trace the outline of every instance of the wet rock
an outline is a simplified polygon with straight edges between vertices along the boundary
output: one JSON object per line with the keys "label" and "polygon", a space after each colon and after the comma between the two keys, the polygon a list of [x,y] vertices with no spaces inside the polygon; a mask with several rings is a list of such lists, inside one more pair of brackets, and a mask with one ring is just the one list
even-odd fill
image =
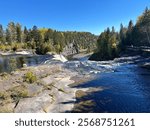
{"label": "wet rock", "polygon": [[77,103],[75,103],[74,107],[71,112],[76,113],[80,113],[81,111],[81,114],[84,110],[84,113],[91,112],[93,112],[93,107],[95,106],[95,102],[91,100],[82,100],[78,101]]}
{"label": "wet rock", "polygon": [[103,88],[101,87],[92,87],[88,89],[87,92],[88,94],[100,91],[103,91]]}
{"label": "wet rock", "polygon": [[86,92],[81,90],[77,90],[75,94],[76,98],[81,98],[87,95],[87,93]]}

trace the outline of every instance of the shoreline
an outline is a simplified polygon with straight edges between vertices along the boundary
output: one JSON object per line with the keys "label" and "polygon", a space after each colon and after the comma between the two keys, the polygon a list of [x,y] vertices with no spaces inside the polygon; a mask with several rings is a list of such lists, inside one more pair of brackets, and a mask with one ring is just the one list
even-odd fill
{"label": "shoreline", "polygon": [[0,56],[5,56],[18,55],[36,55],[34,51],[32,50],[21,50],[17,51],[13,52],[15,51],[8,51],[6,52],[0,51]]}
{"label": "shoreline", "polygon": [[[82,83],[83,84],[96,78],[92,73],[88,74],[81,73],[71,68],[66,67],[62,59],[62,62],[57,62],[53,64],[49,63],[41,65],[35,66],[25,67],[15,71],[11,72],[10,74],[4,73],[0,75],[0,112],[4,113],[4,112],[27,113],[49,113],[80,112],[85,106],[89,108],[94,105],[94,101],[87,99],[90,94],[96,92],[103,91],[103,87],[99,86],[93,87],[92,86],[82,87]],[[142,58],[140,57],[125,57],[123,58],[115,59],[114,62],[122,62],[129,63],[129,61],[134,60],[136,65],[137,64],[142,62],[138,61]],[[25,78],[28,72],[29,74],[29,78],[33,78],[32,81],[36,77],[35,81],[31,83],[28,82],[28,79]],[[55,60],[61,61],[62,57],[55,57],[54,61]],[[145,63],[144,59],[141,61]],[[148,65],[150,64],[145,64]]]}
{"label": "shoreline", "polygon": [[[75,85],[88,81],[93,78],[89,76],[81,75],[79,76],[78,72],[68,69],[63,67],[63,64],[49,65],[51,64],[44,64],[46,65],[33,66],[29,67],[25,67],[21,69],[11,72],[10,74],[4,73],[0,75],[0,98],[1,96],[0,102],[1,106],[0,107],[0,112],[5,112],[26,113],[42,113],[63,112],[67,112],[71,111],[74,107],[76,100],[76,92],[81,89],[74,88]],[[35,82],[30,84],[25,81],[25,76],[27,72],[31,72],[38,78]],[[87,91],[91,88],[82,89],[82,91]],[[17,97],[17,101],[16,98],[10,98],[14,96]]]}

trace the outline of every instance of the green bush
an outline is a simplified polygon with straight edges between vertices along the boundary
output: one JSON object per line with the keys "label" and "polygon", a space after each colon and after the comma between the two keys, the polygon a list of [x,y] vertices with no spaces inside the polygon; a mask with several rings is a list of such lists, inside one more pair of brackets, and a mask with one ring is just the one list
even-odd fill
{"label": "green bush", "polygon": [[27,72],[25,75],[25,81],[29,83],[34,83],[37,79],[36,75],[35,75],[31,72]]}

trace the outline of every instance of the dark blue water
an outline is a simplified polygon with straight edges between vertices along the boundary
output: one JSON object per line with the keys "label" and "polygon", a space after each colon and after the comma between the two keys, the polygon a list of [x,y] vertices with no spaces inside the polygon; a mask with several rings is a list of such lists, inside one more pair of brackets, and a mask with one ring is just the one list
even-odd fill
{"label": "dark blue water", "polygon": [[29,56],[17,55],[10,55],[6,56],[0,56],[0,73],[4,72],[8,72],[8,73],[15,70],[23,67],[23,64],[26,64],[28,66],[33,66],[41,64],[45,61],[52,58],[52,56],[48,55],[33,55]]}
{"label": "dark blue water", "polygon": [[[150,71],[141,68],[136,65],[132,64],[127,64],[125,65],[119,66],[114,72],[99,74],[96,79],[80,85],[74,87],[80,88],[97,87],[102,87],[103,91],[94,92],[90,94],[85,98],[84,97],[84,101],[91,100],[94,102],[94,105],[90,107],[89,111],[87,110],[89,109],[83,109],[84,106],[77,108],[79,112],[99,112],[101,113],[105,112],[112,113],[139,113],[150,112]],[[76,110],[73,111],[76,112]],[[80,102],[79,100],[78,103]]]}

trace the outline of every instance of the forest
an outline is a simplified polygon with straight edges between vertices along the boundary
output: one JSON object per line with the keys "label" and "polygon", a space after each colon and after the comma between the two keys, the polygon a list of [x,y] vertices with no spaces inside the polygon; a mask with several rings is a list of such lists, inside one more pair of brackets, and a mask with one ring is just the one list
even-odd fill
{"label": "forest", "polygon": [[125,51],[127,47],[132,46],[139,46],[137,47],[144,46],[150,46],[150,9],[146,8],[142,15],[138,17],[135,26],[132,20],[129,21],[128,27],[123,26],[123,24],[120,25],[120,30],[119,32],[115,31],[115,29],[113,26],[112,29],[108,28],[103,32],[100,35],[97,41],[97,47],[94,54],[89,58],[92,60],[108,60],[113,59],[117,57],[119,57],[120,54]]}
{"label": "forest", "polygon": [[38,54],[45,54],[48,52],[52,52],[61,53],[65,47],[71,43],[75,44],[75,45],[78,50],[87,49],[88,51],[92,51],[95,50],[93,55],[90,58],[90,60],[108,60],[113,59],[117,57],[126,50],[126,47],[131,46],[150,46],[150,9],[146,8],[142,15],[138,17],[138,18],[135,25],[131,19],[127,27],[122,24],[120,26],[120,30],[118,31],[117,32],[113,26],[111,29],[109,27],[102,32],[99,37],[89,32],[85,32],[67,31],[66,32],[54,30],[49,28],[39,28],[35,26],[34,25],[32,29],[27,29],[26,25],[22,30],[22,26],[21,24],[12,22],[8,23],[7,28],[4,29],[2,25],[0,23],[0,50],[3,51],[16,51],[22,49],[33,49]]}
{"label": "forest", "polygon": [[10,22],[8,24],[6,29],[5,30],[1,24],[0,25],[0,51],[14,51],[28,49],[33,49],[38,54],[46,54],[47,52],[51,52],[60,53],[63,51],[64,47],[71,43],[75,44],[75,45],[78,50],[85,49],[89,51],[94,48],[96,44],[95,44],[97,40],[97,36],[94,35],[89,32],[84,32],[68,31],[64,32],[55,30],[48,28],[38,28],[37,26],[33,26],[33,28],[31,29],[27,29],[26,25],[22,30],[22,25],[18,23]]}

